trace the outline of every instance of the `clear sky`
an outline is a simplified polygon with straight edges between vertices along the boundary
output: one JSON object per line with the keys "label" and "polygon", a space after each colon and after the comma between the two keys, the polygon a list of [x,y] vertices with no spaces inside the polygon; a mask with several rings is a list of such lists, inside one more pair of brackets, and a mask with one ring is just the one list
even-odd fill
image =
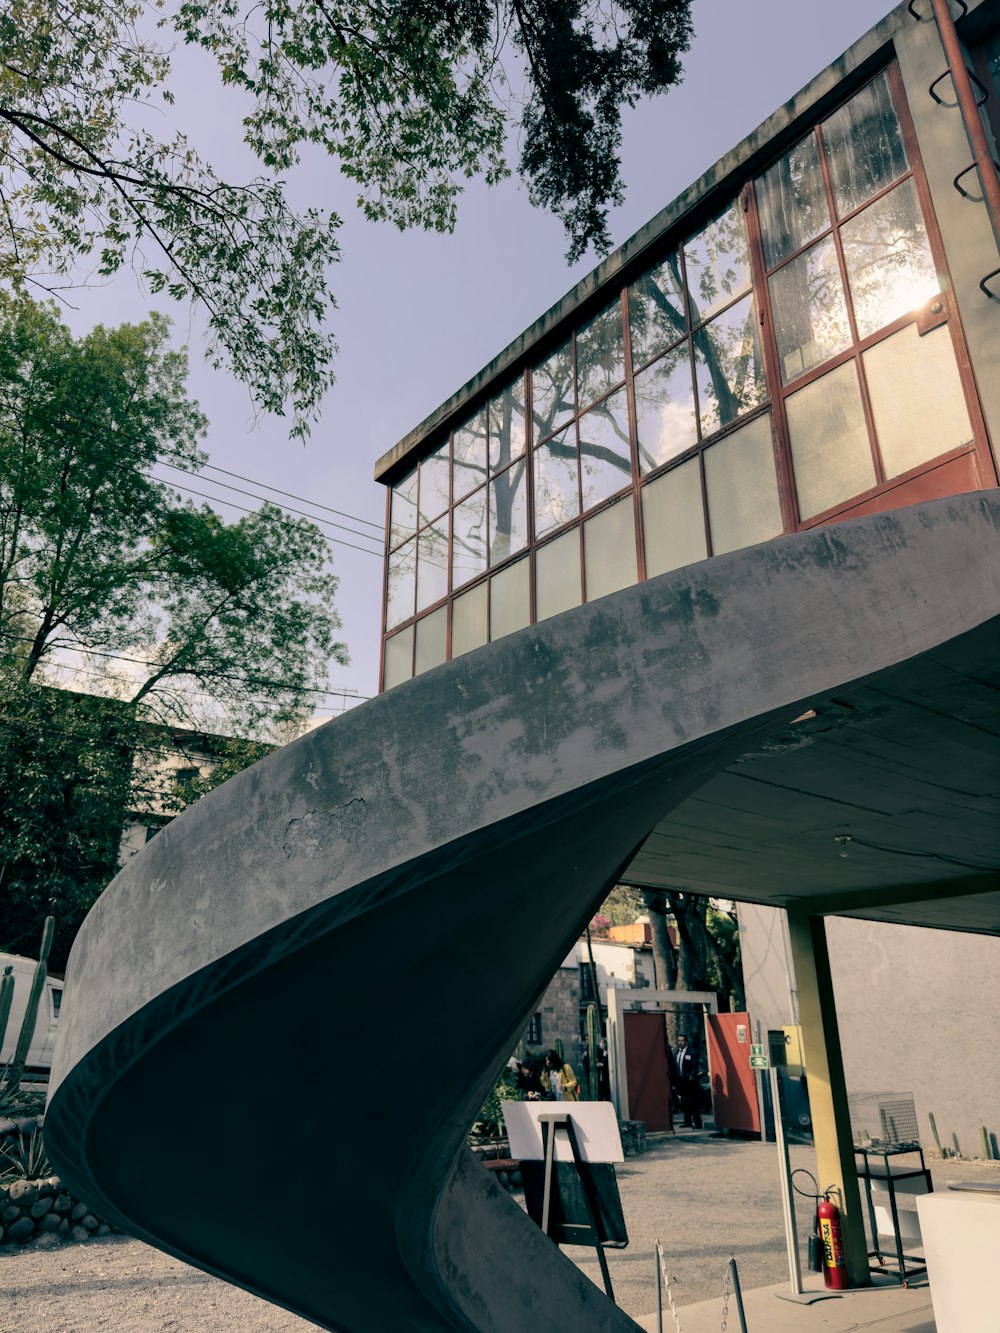
{"label": "clear sky", "polygon": [[[331,280],[338,306],[330,319],[341,349],[334,386],[308,444],[288,441],[286,424],[269,418],[253,426],[246,390],[202,361],[199,317],[160,298],[155,304],[174,319],[176,340],[191,346],[191,389],[211,421],[206,447],[212,464],[383,526],[385,489],[373,480],[374,462],[556,301],[596,263],[593,255],[571,269],[564,263],[565,238],[557,221],[531,207],[517,177],[491,190],[475,183],[466,190],[454,235],[402,234],[390,226],[367,223],[354,207],[354,188],[337,175],[331,160],[316,154],[292,180],[294,200],[341,213],[342,259]],[[622,155],[627,200],[612,216],[612,238],[618,246],[890,10],[889,0],[695,0],[694,36],[682,87],[627,114]],[[334,544],[334,566],[341,579],[338,604],[352,664],[331,671],[331,688],[376,693],[382,565],[376,556]],[[185,53],[177,67],[185,86],[177,114],[198,148],[231,180],[254,174],[254,164],[239,140],[239,105],[199,56]],[[75,328],[140,319],[151,304],[127,272],[102,289],[75,293],[65,318]],[[375,536],[366,541],[326,526],[328,536],[378,551],[381,538],[377,529],[315,509],[316,516]],[[258,501],[199,481],[191,482],[231,520],[239,513],[221,502],[256,507]],[[206,473],[232,485],[266,493],[233,478]],[[325,716],[341,707],[341,699],[327,698]],[[311,506],[270,497],[302,510]]]}

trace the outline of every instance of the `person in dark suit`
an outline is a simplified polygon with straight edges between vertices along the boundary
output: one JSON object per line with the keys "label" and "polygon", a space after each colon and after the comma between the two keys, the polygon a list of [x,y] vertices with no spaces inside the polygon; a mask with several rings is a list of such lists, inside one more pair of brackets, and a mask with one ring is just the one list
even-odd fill
{"label": "person in dark suit", "polygon": [[699,1079],[700,1063],[698,1052],[688,1044],[686,1036],[682,1033],[677,1037],[677,1046],[674,1053],[673,1068],[684,1127],[702,1128]]}

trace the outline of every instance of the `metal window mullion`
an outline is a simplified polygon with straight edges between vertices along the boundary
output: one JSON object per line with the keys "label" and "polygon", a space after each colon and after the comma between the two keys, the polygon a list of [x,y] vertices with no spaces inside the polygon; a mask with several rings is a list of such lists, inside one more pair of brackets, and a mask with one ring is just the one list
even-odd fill
{"label": "metal window mullion", "polygon": [[641,507],[637,409],[635,404],[630,322],[630,299],[627,286],[622,289],[621,298],[624,340],[625,381],[630,443],[630,461],[632,476],[632,495],[637,581],[644,581],[646,577],[644,545],[644,532]]}

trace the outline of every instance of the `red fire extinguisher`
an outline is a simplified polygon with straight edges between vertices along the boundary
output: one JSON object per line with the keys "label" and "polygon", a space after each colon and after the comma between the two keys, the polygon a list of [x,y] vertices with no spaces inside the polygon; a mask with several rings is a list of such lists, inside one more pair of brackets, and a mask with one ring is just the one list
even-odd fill
{"label": "red fire extinguisher", "polygon": [[839,1208],[830,1200],[829,1192],[825,1192],[817,1210],[823,1255],[823,1274],[826,1288],[836,1290],[846,1290],[849,1284],[845,1260]]}

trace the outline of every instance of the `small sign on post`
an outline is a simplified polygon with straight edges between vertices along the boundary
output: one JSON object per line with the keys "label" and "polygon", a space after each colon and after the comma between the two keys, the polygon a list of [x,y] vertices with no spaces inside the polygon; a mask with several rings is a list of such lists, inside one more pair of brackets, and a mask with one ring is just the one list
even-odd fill
{"label": "small sign on post", "polygon": [[764,1050],[763,1044],[751,1043],[750,1065],[751,1069],[765,1069],[769,1068],[769,1062]]}

